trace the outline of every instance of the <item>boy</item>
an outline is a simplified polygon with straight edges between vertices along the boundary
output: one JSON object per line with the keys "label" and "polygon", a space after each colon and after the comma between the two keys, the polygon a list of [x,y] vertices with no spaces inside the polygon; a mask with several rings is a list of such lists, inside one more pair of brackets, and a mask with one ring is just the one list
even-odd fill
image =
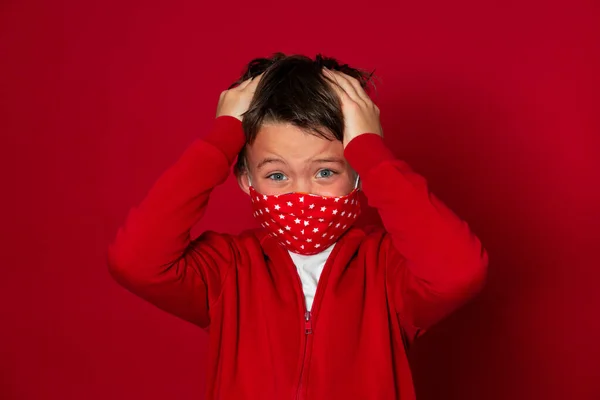
{"label": "boy", "polygon": [[[278,52],[272,58],[252,60],[238,85],[222,92],[212,132],[191,144],[181,158],[160,177],[139,207],[132,209],[109,251],[110,270],[115,279],[132,292],[171,313],[207,329],[209,324],[208,399],[411,399],[415,397],[406,352],[409,344],[421,333],[474,296],[483,286],[487,265],[487,253],[468,227],[429,191],[425,180],[392,154],[383,143],[378,109],[365,91],[371,75],[323,57],[286,56]],[[204,213],[212,188],[225,181],[237,155],[236,172],[241,189],[248,193],[261,228],[234,235],[205,232],[193,241],[189,232]],[[360,211],[359,189],[382,217],[384,229],[367,231],[352,226]]]}

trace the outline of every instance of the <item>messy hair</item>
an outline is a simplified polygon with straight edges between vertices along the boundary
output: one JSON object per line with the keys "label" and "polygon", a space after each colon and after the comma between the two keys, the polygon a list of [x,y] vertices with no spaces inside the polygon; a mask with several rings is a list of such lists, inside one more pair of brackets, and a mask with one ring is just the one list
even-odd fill
{"label": "messy hair", "polygon": [[[369,72],[342,64],[336,59],[317,54],[314,60],[304,55],[286,55],[278,51],[268,58],[256,58],[249,62],[239,79],[228,88],[231,89],[246,80],[257,76],[264,72],[247,111],[242,116],[242,125],[246,138],[246,144],[252,144],[263,124],[274,123],[288,123],[303,130],[307,133],[316,135],[329,140],[343,140],[344,121],[339,98],[321,72],[323,67],[342,72],[357,79],[367,93],[376,88],[373,80],[375,71]],[[238,155],[234,173],[239,174],[245,171],[246,165],[245,153],[246,145]]]}

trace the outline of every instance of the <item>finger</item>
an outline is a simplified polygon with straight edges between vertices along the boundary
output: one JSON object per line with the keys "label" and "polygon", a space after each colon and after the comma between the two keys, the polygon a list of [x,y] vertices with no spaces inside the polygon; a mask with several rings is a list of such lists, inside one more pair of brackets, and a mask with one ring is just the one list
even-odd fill
{"label": "finger", "polygon": [[343,90],[353,101],[358,102],[361,100],[356,90],[351,84],[348,79],[347,79],[341,74],[336,71],[330,70],[326,70],[331,77]]}
{"label": "finger", "polygon": [[264,73],[264,72],[250,79],[248,84],[245,88],[245,90],[248,90],[254,92],[260,81]]}
{"label": "finger", "polygon": [[338,80],[334,74],[332,74],[331,70],[324,68],[323,71],[325,78],[330,82],[330,86],[334,91],[342,102],[343,103],[348,100],[351,100],[351,98],[338,81]]}
{"label": "finger", "polygon": [[233,89],[241,90],[240,91],[245,89],[249,86],[254,83],[256,86],[257,79],[261,79],[260,78],[262,74],[259,75],[254,77],[251,77],[247,79],[242,82],[237,86]]}
{"label": "finger", "polygon": [[361,98],[365,102],[368,104],[372,101],[369,96],[366,92],[361,85],[359,80],[351,76],[340,71],[332,71],[343,79],[347,81],[353,88],[357,96]]}
{"label": "finger", "polygon": [[243,90],[251,81],[251,79],[247,79],[243,81],[239,84],[239,85],[232,89]]}

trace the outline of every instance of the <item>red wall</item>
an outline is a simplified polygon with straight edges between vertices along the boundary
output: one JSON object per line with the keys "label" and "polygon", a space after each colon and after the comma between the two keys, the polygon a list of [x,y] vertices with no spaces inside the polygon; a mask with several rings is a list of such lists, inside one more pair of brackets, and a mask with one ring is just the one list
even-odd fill
{"label": "red wall", "polygon": [[[200,399],[205,386],[206,333],[150,306],[114,284],[105,266],[106,248],[130,207],[139,202],[156,178],[213,119],[219,93],[234,80],[247,60],[277,51],[331,55],[358,67],[378,68],[382,121],[389,145],[429,179],[432,190],[466,220],[490,250],[490,283],[480,298],[424,336],[411,353],[420,399],[600,399],[600,355],[598,226],[600,132],[598,90],[600,9],[591,2],[506,2],[501,7],[473,0],[456,2],[435,1],[290,4],[277,2],[259,7],[256,2],[229,1],[210,6],[196,1],[149,2],[3,1],[0,5],[0,91],[1,173],[0,398],[7,400],[54,399]],[[199,227],[236,232],[253,224],[246,200],[232,179],[215,191],[209,214]]]}

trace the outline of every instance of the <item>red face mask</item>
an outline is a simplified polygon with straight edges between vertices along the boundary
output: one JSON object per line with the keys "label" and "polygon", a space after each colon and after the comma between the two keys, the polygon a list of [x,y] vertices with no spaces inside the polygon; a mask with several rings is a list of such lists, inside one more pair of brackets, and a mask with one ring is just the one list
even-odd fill
{"label": "red face mask", "polygon": [[253,214],[272,237],[278,239],[280,244],[292,252],[305,255],[317,254],[335,243],[340,237],[356,220],[361,211],[359,199],[359,190],[356,186],[352,192],[345,196],[331,197],[295,192],[278,195],[262,195],[250,186],[250,193],[254,212]]}

